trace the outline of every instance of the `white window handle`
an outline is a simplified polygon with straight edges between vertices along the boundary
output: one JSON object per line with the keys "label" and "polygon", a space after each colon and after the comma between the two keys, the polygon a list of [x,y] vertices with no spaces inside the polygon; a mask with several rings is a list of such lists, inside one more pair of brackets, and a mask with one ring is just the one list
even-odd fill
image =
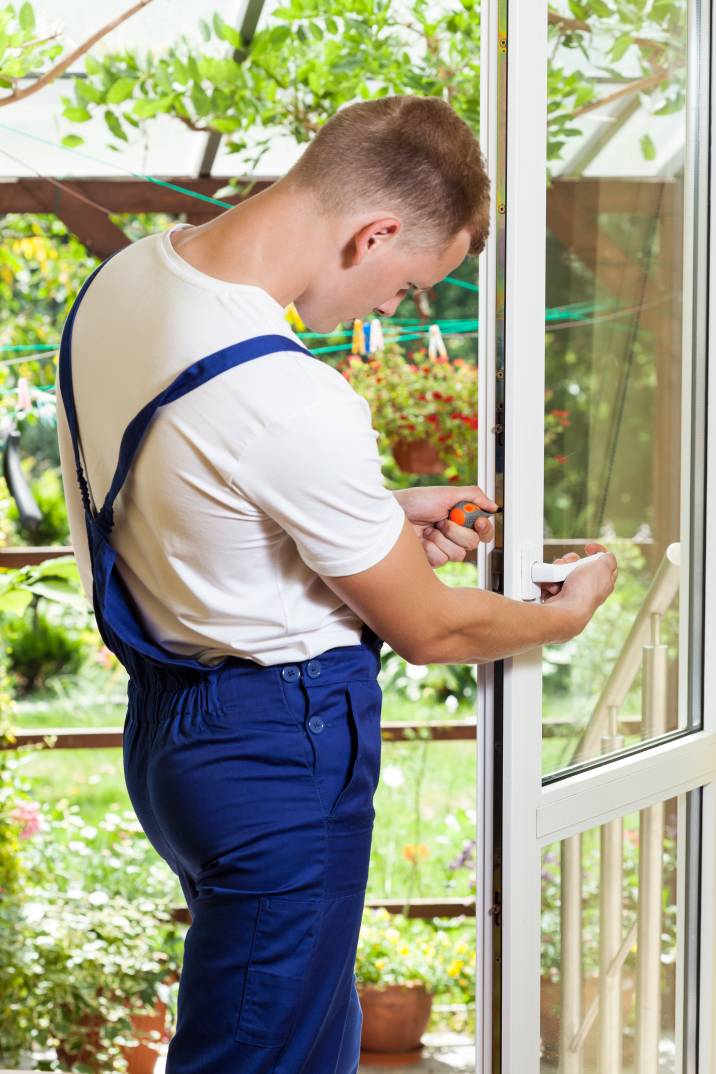
{"label": "white window handle", "polygon": [[533,583],[551,583],[564,581],[568,574],[581,565],[598,559],[609,553],[600,552],[569,562],[556,564],[552,563],[536,562],[532,564],[531,573],[531,579]]}

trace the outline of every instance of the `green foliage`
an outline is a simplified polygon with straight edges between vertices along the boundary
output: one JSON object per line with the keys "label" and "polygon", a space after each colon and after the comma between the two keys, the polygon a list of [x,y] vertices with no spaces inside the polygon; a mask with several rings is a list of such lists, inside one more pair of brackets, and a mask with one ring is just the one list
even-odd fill
{"label": "green foliage", "polygon": [[[59,219],[50,215],[7,214],[3,220],[3,242],[0,248],[0,344],[54,344],[58,342],[61,328],[81,283],[97,262]],[[12,377],[27,376],[37,385],[54,383],[54,367],[52,358],[22,363],[12,368]],[[5,387],[10,372],[3,369],[0,375],[0,386]]]}
{"label": "green foliage", "polygon": [[[272,21],[245,46],[237,30],[215,13],[211,20],[199,19],[194,36],[184,34],[161,55],[125,50],[85,58],[87,78],[73,81],[74,97],[63,97],[64,117],[80,125],[97,112],[103,114],[113,149],[120,150],[133,131],[160,115],[171,115],[192,129],[224,133],[228,150],[239,155],[237,174],[252,174],[269,147],[272,135],[260,138],[254,150],[254,134],[276,128],[303,144],[344,104],[399,93],[443,96],[477,133],[479,118],[479,22],[473,0],[459,0],[436,14],[424,0],[413,0],[409,11],[399,12],[386,0],[353,0],[325,7],[312,0],[293,0],[271,12]],[[654,116],[683,108],[685,95],[685,5],[683,0],[655,0],[651,4],[625,0],[556,0],[550,7],[550,62],[548,74],[548,160],[558,160],[569,140],[582,133],[581,114],[607,94],[597,90],[597,79],[623,85],[634,84]],[[575,63],[569,52],[579,51],[588,63]],[[642,140],[642,149],[648,160],[651,142]],[[71,134],[71,145],[80,144],[81,135]]]}
{"label": "green foliage", "polygon": [[38,477],[29,482],[32,494],[42,514],[42,518],[36,529],[27,529],[21,526],[16,504],[12,501],[8,508],[7,516],[15,525],[24,544],[45,546],[54,545],[68,545],[70,540],[66,505],[60,473],[56,468],[46,468]]}
{"label": "green foliage", "polygon": [[261,137],[255,150],[250,147],[256,133],[277,128],[304,144],[344,103],[399,93],[443,96],[476,128],[479,105],[479,21],[473,13],[474,0],[463,0],[442,13],[432,14],[427,0],[413,0],[410,10],[400,14],[388,0],[356,0],[327,8],[311,0],[295,0],[272,12],[272,24],[258,31],[237,63],[230,50],[244,46],[237,31],[216,13],[211,20],[199,19],[197,35],[181,35],[175,44],[160,55],[127,50],[86,58],[86,78],[73,81],[74,97],[63,97],[65,119],[80,124],[97,111],[104,116],[114,150],[135,130],[159,115],[171,115],[192,129],[224,133],[228,151],[241,155],[236,174],[253,172],[269,146],[274,134]]}
{"label": "green foliage", "polygon": [[[685,0],[561,0],[550,3],[548,91],[548,161],[558,161],[570,139],[584,131],[581,116],[602,100],[622,90],[639,93],[640,101],[650,115],[660,116],[684,109],[686,87],[686,5]],[[640,146],[645,159],[654,160],[654,144],[648,132],[640,136]],[[603,89],[597,80],[608,83]]]}
{"label": "green foliage", "polygon": [[390,692],[391,697],[402,697],[409,701],[417,701],[432,705],[444,704],[451,713],[460,705],[474,705],[477,691],[477,670],[475,664],[450,664],[410,665],[397,653],[391,650],[382,656],[381,684],[383,689]]}
{"label": "green foliage", "polygon": [[19,81],[30,73],[42,69],[50,64],[61,54],[63,46],[57,39],[56,32],[44,37],[37,30],[33,5],[27,1],[18,5],[9,3],[0,8],[0,88],[11,92],[1,95],[0,99],[11,96]]}
{"label": "green foliage", "polygon": [[0,569],[0,613],[8,613],[12,615],[23,615],[35,596],[43,596],[80,612],[88,610],[88,603],[81,588],[78,566],[73,554],[46,560],[39,564],[13,569]]}
{"label": "green foliage", "polygon": [[0,915],[13,926],[0,932],[0,967],[9,967],[11,973],[0,973],[0,1036],[4,1061],[14,1063],[22,1052],[35,1047],[45,1049],[61,1042],[70,1047],[84,1038],[84,1018],[100,1016],[98,1045],[88,1044],[93,1061],[106,1071],[126,1071],[123,1046],[132,1046],[133,1035],[129,1019],[130,1010],[150,1012],[157,997],[173,1006],[186,926],[172,920],[166,894],[169,871],[145,839],[132,812],[108,814],[98,826],[87,825],[76,806],[63,799],[50,806],[34,804],[34,820],[13,844],[13,857],[22,862],[24,881],[21,889],[0,899]]}
{"label": "green foliage", "polygon": [[8,653],[10,669],[16,681],[19,695],[25,695],[42,686],[52,677],[62,673],[75,673],[84,660],[84,641],[77,632],[71,632],[66,626],[52,622],[38,610],[36,602],[33,612],[20,618],[11,619],[4,627],[4,638]]}

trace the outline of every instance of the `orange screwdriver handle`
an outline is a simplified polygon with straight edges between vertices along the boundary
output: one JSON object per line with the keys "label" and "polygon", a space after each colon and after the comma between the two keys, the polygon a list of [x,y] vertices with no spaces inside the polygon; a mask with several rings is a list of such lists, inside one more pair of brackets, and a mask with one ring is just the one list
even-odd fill
{"label": "orange screwdriver handle", "polygon": [[473,528],[477,520],[482,517],[492,517],[494,514],[502,512],[502,508],[498,507],[496,511],[488,511],[468,500],[463,500],[456,503],[450,510],[448,516],[449,520],[469,528]]}

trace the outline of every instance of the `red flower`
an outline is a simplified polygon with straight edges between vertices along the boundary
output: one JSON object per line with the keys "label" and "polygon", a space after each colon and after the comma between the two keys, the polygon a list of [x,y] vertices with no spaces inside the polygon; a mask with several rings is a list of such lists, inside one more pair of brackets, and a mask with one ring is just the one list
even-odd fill
{"label": "red flower", "polygon": [[567,460],[567,456],[563,455],[555,455],[554,457],[555,461],[561,464],[565,464]]}

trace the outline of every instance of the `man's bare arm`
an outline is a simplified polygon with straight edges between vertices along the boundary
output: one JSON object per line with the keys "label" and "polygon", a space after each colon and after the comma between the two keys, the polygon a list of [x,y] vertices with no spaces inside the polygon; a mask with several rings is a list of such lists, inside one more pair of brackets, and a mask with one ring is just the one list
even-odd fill
{"label": "man's bare arm", "polygon": [[[564,584],[560,594],[544,603],[526,603],[484,590],[445,586],[427,561],[421,544],[406,517],[400,537],[387,555],[371,568],[352,575],[334,577],[322,576],[323,580],[366,623],[409,663],[480,663],[508,657],[547,643],[567,641],[583,630],[596,608],[611,591],[616,574],[616,562],[612,555],[574,572]],[[570,580],[580,573],[590,578],[575,583]]]}

